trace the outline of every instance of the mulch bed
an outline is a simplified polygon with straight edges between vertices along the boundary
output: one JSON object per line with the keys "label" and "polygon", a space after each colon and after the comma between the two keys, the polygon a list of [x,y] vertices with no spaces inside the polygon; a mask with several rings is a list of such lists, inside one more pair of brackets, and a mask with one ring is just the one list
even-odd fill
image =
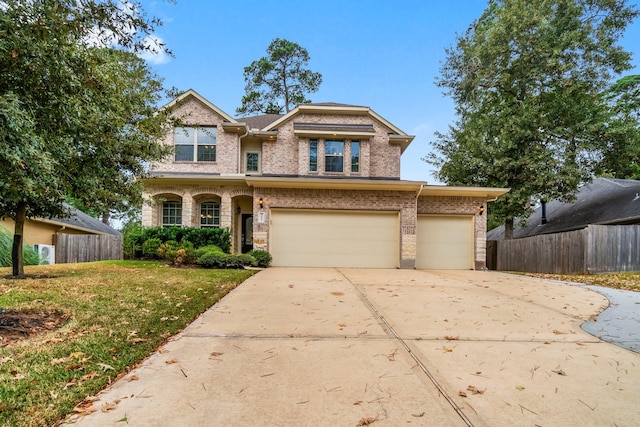
{"label": "mulch bed", "polygon": [[9,309],[5,310],[0,308],[0,346],[10,345],[20,341],[37,335],[55,330],[65,323],[70,317],[68,314],[57,311],[45,310],[46,309],[36,310],[32,309],[18,310]]}

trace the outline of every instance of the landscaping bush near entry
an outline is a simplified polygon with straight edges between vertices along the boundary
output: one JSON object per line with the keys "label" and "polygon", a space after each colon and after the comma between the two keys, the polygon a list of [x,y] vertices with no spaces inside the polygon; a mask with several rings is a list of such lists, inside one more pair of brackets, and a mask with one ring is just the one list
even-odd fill
{"label": "landscaping bush near entry", "polygon": [[166,227],[138,227],[125,234],[124,238],[123,247],[126,257],[137,259],[145,257],[158,259],[165,258],[157,253],[157,249],[159,249],[161,244],[169,242],[175,242],[184,249],[188,248],[190,243],[192,248],[198,248],[210,245],[214,245],[221,249],[224,253],[229,253],[231,246],[230,234],[228,230],[220,228]]}

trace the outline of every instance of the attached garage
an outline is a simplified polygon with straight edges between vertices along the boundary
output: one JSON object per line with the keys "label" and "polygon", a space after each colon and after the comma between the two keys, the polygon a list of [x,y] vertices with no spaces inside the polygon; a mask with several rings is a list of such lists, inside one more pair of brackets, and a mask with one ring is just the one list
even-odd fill
{"label": "attached garage", "polygon": [[273,257],[273,266],[308,267],[350,267],[373,268],[397,268],[399,263],[399,212],[306,210],[300,209],[271,209],[269,230],[270,252]]}
{"label": "attached garage", "polygon": [[417,223],[416,269],[474,269],[474,217],[466,215],[451,216],[439,215],[419,215]]}

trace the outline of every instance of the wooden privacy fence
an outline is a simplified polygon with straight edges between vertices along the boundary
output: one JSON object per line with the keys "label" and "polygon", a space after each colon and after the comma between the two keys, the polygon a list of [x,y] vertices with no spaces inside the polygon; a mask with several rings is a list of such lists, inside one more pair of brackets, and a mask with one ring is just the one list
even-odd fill
{"label": "wooden privacy fence", "polygon": [[561,233],[542,235],[518,239],[502,240],[488,244],[488,266],[503,271],[515,271],[562,274],[587,274],[611,272],[640,271],[640,225],[590,225],[586,228],[581,230]]}
{"label": "wooden privacy fence", "polygon": [[122,259],[122,237],[113,235],[98,235],[68,234],[56,233],[55,252],[55,263],[71,263],[88,262],[104,260],[118,260]]}

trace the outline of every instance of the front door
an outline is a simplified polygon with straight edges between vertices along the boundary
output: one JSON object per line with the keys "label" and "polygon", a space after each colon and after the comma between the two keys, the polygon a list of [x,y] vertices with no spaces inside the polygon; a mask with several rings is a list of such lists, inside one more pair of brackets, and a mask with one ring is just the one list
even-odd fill
{"label": "front door", "polygon": [[242,214],[242,220],[241,253],[247,253],[253,249],[253,214]]}

